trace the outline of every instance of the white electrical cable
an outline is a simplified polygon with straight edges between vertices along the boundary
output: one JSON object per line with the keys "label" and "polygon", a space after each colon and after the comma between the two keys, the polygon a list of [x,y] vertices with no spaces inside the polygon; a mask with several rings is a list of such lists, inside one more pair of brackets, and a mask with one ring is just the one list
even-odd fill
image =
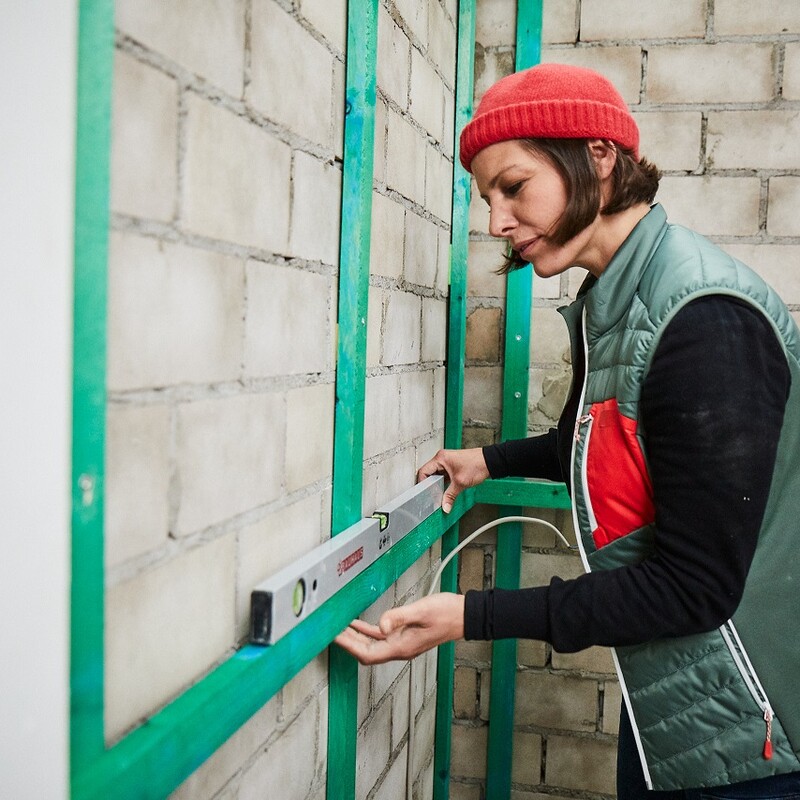
{"label": "white electrical cable", "polygon": [[[547,521],[537,518],[522,516],[507,516],[492,521],[482,526],[468,536],[444,558],[432,580],[425,596],[427,597],[433,594],[445,568],[450,562],[464,547],[486,531],[503,524],[515,522],[539,524],[543,525],[555,533],[564,545],[570,549],[577,549],[577,545],[572,545],[556,527]],[[415,668],[416,658],[411,658],[410,663],[408,712],[409,722],[409,737],[408,744],[406,796],[407,800],[413,800],[413,764],[415,723],[414,710],[414,704]]]}

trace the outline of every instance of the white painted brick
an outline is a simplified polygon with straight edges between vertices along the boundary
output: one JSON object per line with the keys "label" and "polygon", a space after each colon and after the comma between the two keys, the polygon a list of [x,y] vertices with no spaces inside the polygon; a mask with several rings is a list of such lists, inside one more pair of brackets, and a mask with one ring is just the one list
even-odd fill
{"label": "white painted brick", "polygon": [[405,796],[406,784],[407,756],[407,749],[405,746],[400,752],[392,763],[387,774],[385,775],[376,792],[373,796],[374,800],[396,800]]}
{"label": "white painted brick", "polygon": [[112,233],[110,241],[108,359],[108,382],[110,388],[120,390],[142,387],[156,387],[182,383],[202,383],[236,379],[240,373],[243,328],[244,274],[242,262],[232,257],[178,244],[161,242],[127,233]]}
{"label": "white painted brick", "polygon": [[347,37],[347,0],[301,0],[300,11],[303,16],[334,45],[342,52],[346,51]]}
{"label": "white painted brick", "polygon": [[396,25],[384,7],[380,5],[378,13],[378,38],[377,85],[383,91],[404,110],[408,108],[409,94],[409,53],[410,45],[407,37],[400,27]]}
{"label": "white painted brick", "polygon": [[485,0],[477,4],[475,20],[476,39],[483,47],[504,46],[514,46],[516,38],[516,4],[510,3],[506,0]]}
{"label": "white painted brick", "polygon": [[321,654],[312,660],[288,683],[284,685],[281,691],[282,699],[282,715],[284,719],[292,716],[305,704],[311,695],[316,695],[327,681],[328,675],[328,664],[327,651],[323,650]]}
{"label": "white painted brick", "polygon": [[422,303],[422,345],[421,358],[422,362],[433,361],[443,362],[446,357],[447,331],[447,306],[446,302],[434,299],[423,298]]}
{"label": "white painted brick", "polygon": [[419,361],[421,344],[421,299],[417,296],[407,292],[395,291],[388,294],[383,340],[382,364],[389,366],[412,363]]}
{"label": "white painted brick", "polygon": [[569,339],[567,329],[561,314],[554,308],[535,308],[532,313],[531,323],[530,356],[532,362],[543,363],[560,363],[564,351],[569,348]]}
{"label": "white painted brick", "polygon": [[369,287],[368,304],[367,356],[367,368],[371,369],[380,365],[381,337],[382,333],[384,300],[383,291],[378,287]]}
{"label": "white painted brick", "polygon": [[768,232],[772,235],[785,236],[800,236],[800,218],[797,211],[800,206],[800,177],[794,176],[781,176],[770,178],[769,183],[769,191],[767,225]]}
{"label": "white painted brick", "polygon": [[[434,370],[434,429],[443,429],[445,418],[446,388],[446,370],[443,366]],[[428,459],[422,461],[418,461],[417,468],[423,465]]]}
{"label": "white painted brick", "polygon": [[558,299],[561,295],[560,280],[560,276],[554,276],[547,278],[542,278],[533,274],[532,286],[533,284],[533,295],[535,298],[548,299]]}
{"label": "white painted brick", "polygon": [[331,265],[339,265],[340,216],[342,177],[341,171],[331,164],[320,161],[298,150],[294,155],[292,212],[289,245],[289,253],[309,260],[318,260]]}
{"label": "white painted brick", "polygon": [[245,29],[245,0],[178,0],[169,3],[120,0],[115,5],[115,24],[121,31],[147,47],[164,54],[172,60],[237,98],[241,96],[243,84]]}
{"label": "white painted brick", "polygon": [[105,716],[106,736],[112,740],[144,716],[149,715],[212,665],[233,643],[233,610],[235,570],[235,542],[232,534],[192,550],[107,591],[105,631]]}
{"label": "white painted brick", "polygon": [[280,494],[284,457],[284,399],[275,395],[245,395],[183,404],[179,406],[176,447],[177,479],[180,489],[180,504],[176,526],[178,534],[185,534],[218,522],[274,499]]}
{"label": "white painted brick", "polygon": [[[331,119],[333,55],[296,21],[272,0],[253,0],[251,40],[251,81],[246,90],[246,100],[269,118],[312,141],[328,146],[332,145]],[[294,56],[287,59],[287,53]]]}
{"label": "white painted brick", "polygon": [[114,82],[112,125],[111,170],[111,207],[113,211],[138,217],[166,221],[172,220],[176,212],[177,186],[178,92],[176,81],[171,78],[137,61],[123,52],[116,51],[114,59]]}
{"label": "white painted brick", "polygon": [[700,112],[678,112],[657,111],[635,113],[634,117],[640,130],[640,153],[664,171],[696,171],[700,165],[702,116]]}
{"label": "white painted brick", "polygon": [[567,43],[572,44],[577,41],[579,27],[578,22],[578,0],[558,0],[558,2],[545,2],[543,6],[542,35],[542,42],[546,44]]}
{"label": "white painted brick", "polygon": [[430,221],[409,210],[405,216],[404,278],[409,284],[433,287],[436,281],[437,261],[437,246],[438,228]]}
{"label": "white painted brick", "polygon": [[577,294],[582,285],[586,280],[588,276],[588,270],[576,267],[570,269],[567,274],[568,276],[568,296],[573,299],[577,297]]}
{"label": "white painted brick", "polygon": [[772,45],[765,43],[741,44],[719,43],[705,44],[649,47],[648,54],[647,97],[653,103],[699,103],[764,102],[773,98]]}
{"label": "white painted brick", "polygon": [[451,218],[452,192],[452,180],[453,170],[452,163],[433,147],[428,145],[426,152],[425,204],[427,209],[442,221],[449,222]]}
{"label": "white painted brick", "polygon": [[381,506],[385,504],[413,486],[415,475],[415,458],[413,448],[408,448],[375,464],[370,464],[364,467],[362,502],[362,515],[369,516]]}
{"label": "white painted brick", "polygon": [[435,289],[443,294],[449,293],[450,271],[450,226],[445,229],[441,228],[437,228],[437,268]]}
{"label": "white painted brick", "polygon": [[497,275],[496,270],[503,264],[503,243],[499,240],[492,240],[488,241],[473,241],[469,242],[468,259],[468,295],[472,297],[505,297],[506,278],[502,275]]}
{"label": "white painted brick", "polygon": [[373,163],[373,180],[379,182],[386,182],[386,170],[388,139],[388,114],[387,105],[379,97],[376,101],[375,116],[374,150]]}
{"label": "white painted brick", "polygon": [[437,427],[436,434],[417,445],[416,452],[415,471],[418,471],[421,466],[431,460],[439,449],[443,448],[443,432],[441,428],[443,424],[443,419],[436,419],[435,424]]}
{"label": "white painted brick", "polygon": [[[318,712],[317,702],[312,702],[303,710],[282,735],[271,744],[269,749],[243,774],[237,796],[238,800],[263,800],[266,796],[290,800],[305,800],[315,778],[315,758],[308,757],[309,744],[317,740]],[[297,757],[304,753],[307,757]]]}
{"label": "white painted brick", "polygon": [[471,232],[476,232],[485,234],[489,233],[490,212],[488,204],[481,197],[474,179],[471,180],[471,186],[469,212],[469,228]]}
{"label": "white painted brick", "polygon": [[495,50],[489,49],[485,50],[476,44],[474,91],[474,103],[476,108],[486,90],[498,80],[514,72],[515,65],[513,50]]}
{"label": "white painted brick", "polygon": [[438,66],[446,82],[453,88],[455,84],[456,33],[453,21],[448,17],[446,12],[438,2],[428,2],[428,17],[429,37],[428,54],[434,64]]}
{"label": "white painted brick", "polygon": [[783,72],[782,95],[786,100],[796,100],[800,99],[800,42],[791,42],[786,44],[785,49],[785,56]]}
{"label": "white painted brick", "polygon": [[439,76],[425,58],[417,50],[412,48],[409,110],[414,119],[435,139],[440,142],[443,132],[444,89]]}
{"label": "white painted brick", "polygon": [[749,266],[763,277],[779,295],[785,303],[793,305],[800,304],[800,245],[773,245],[769,244],[747,245],[725,244],[723,249]]}
{"label": "white painted brick", "polygon": [[573,49],[561,49],[543,48],[542,62],[553,63],[565,63],[590,68],[606,76],[614,85],[628,105],[635,105],[639,103],[641,79],[641,47],[625,45],[623,46],[604,46]]}
{"label": "white painted brick", "polygon": [[419,0],[395,0],[394,4],[406,24],[423,48],[427,47],[428,39],[428,24],[427,3],[419,2]]}
{"label": "white painted brick", "polygon": [[433,426],[433,370],[403,373],[400,377],[401,415],[400,437],[404,440],[412,439],[428,434]]}
{"label": "white painted brick", "polygon": [[387,109],[387,145],[386,184],[405,197],[420,204],[424,204],[425,176],[425,156],[426,140],[404,119],[390,109]]}
{"label": "white painted brick", "polygon": [[336,60],[333,63],[333,149],[336,157],[342,160],[344,149],[345,92],[346,88],[346,74],[344,62]]}
{"label": "white painted brick", "polygon": [[767,0],[761,3],[754,3],[747,0],[715,0],[714,15],[714,27],[716,35],[743,35],[748,36],[760,34],[796,32],[800,29],[800,5],[794,2],[786,2],[786,0]]}
{"label": "white painted brick", "polygon": [[321,530],[320,495],[312,495],[272,513],[258,522],[242,529],[238,534],[237,621],[237,637],[241,638],[248,632],[250,617],[250,594],[255,586],[318,545],[330,532]]}
{"label": "white painted brick", "polygon": [[407,734],[408,726],[409,670],[406,670],[392,695],[392,735],[391,740],[393,749],[397,747],[402,739]]}
{"label": "white painted brick", "polygon": [[[416,736],[412,762],[413,768],[412,774],[417,778],[422,772],[424,766],[434,749],[435,721],[435,702],[428,702],[417,720]],[[421,663],[425,657],[421,657]]]}
{"label": "white painted brick", "polygon": [[273,698],[237,731],[197,770],[190,776],[169,796],[168,800],[195,800],[214,797],[229,779],[239,771],[243,763],[265,742],[275,729],[277,717],[277,698]]}
{"label": "white painted brick", "polygon": [[366,382],[365,405],[364,457],[369,458],[395,446],[400,422],[400,403],[399,376],[395,374],[368,378]]}
{"label": "white painted brick", "polygon": [[332,367],[331,332],[334,326],[333,278],[300,269],[259,262],[249,261],[246,267],[247,291],[247,306],[245,352],[245,373],[250,376],[263,376],[322,372]]}
{"label": "white painted brick", "polygon": [[[317,775],[322,775],[327,768],[328,741],[329,739],[328,722],[329,718],[329,690],[327,686],[321,689],[318,695],[319,713],[319,723],[318,728],[316,770]],[[326,788],[323,784],[319,789],[309,800],[326,800]]]}
{"label": "white painted brick", "polygon": [[360,730],[357,738],[356,751],[356,797],[362,800],[374,786],[389,761],[390,755],[391,717],[392,702],[384,702],[378,709],[375,714]]}
{"label": "white painted brick", "polygon": [[[370,265],[370,273],[396,279],[400,279],[403,269],[404,235],[404,219],[405,211],[403,207],[390,198],[376,192],[372,195],[372,215]],[[408,216],[414,216],[410,211]]]}
{"label": "white painted brick", "polygon": [[500,420],[500,410],[502,391],[501,370],[496,367],[470,367],[465,370],[464,399],[464,419],[494,424],[498,424]]}
{"label": "white painted brick", "polygon": [[170,431],[170,410],[164,406],[140,406],[108,405],[106,430],[105,521],[105,565],[114,565],[166,543],[169,523],[168,495],[170,474],[169,453]]}
{"label": "white painted brick", "polygon": [[667,15],[662,4],[653,0],[582,0],[580,32],[582,41],[613,39],[695,38],[704,36],[706,25],[706,0],[672,0]]}
{"label": "white painted brick", "polygon": [[444,124],[442,144],[442,148],[444,153],[448,158],[453,159],[454,150],[455,100],[454,95],[449,89],[445,88],[444,97],[445,108],[444,111]]}
{"label": "white painted brick", "polygon": [[663,204],[671,221],[684,225],[704,235],[753,235],[758,232],[759,220],[760,180],[756,178],[669,177],[662,179],[656,199]]}
{"label": "white painted brick", "polygon": [[331,475],[332,467],[334,403],[334,385],[330,383],[299,388],[287,392],[286,465],[285,481],[286,489],[290,492]]}
{"label": "white painted brick", "polygon": [[220,239],[282,253],[286,248],[289,214],[290,148],[242,118],[195,95],[188,95],[187,144],[183,193],[183,223],[188,230],[206,237]]}
{"label": "white painted brick", "polygon": [[733,168],[796,169],[800,160],[800,112],[788,110],[770,111],[730,111],[709,113],[707,143],[709,162],[719,169]]}
{"label": "white painted brick", "polygon": [[408,669],[408,662],[398,660],[375,666],[372,671],[373,685],[373,692],[377,702],[383,699],[395,681],[403,671]]}

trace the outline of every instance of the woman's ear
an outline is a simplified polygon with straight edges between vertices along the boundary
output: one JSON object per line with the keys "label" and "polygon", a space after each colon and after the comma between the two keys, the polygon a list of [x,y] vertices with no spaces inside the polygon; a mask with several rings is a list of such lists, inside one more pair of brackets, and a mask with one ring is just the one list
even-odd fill
{"label": "woman's ear", "polygon": [[601,181],[611,176],[617,159],[617,150],[615,145],[610,141],[599,139],[593,139],[588,142],[589,151],[596,168],[598,176]]}

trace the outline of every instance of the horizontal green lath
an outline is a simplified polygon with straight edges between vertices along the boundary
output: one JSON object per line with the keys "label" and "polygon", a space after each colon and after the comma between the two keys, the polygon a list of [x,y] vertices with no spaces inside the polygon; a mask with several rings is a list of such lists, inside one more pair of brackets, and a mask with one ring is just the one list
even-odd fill
{"label": "horizontal green lath", "polygon": [[571,509],[571,502],[565,484],[546,481],[517,478],[506,478],[495,480],[487,480],[475,489],[475,503],[545,508]]}

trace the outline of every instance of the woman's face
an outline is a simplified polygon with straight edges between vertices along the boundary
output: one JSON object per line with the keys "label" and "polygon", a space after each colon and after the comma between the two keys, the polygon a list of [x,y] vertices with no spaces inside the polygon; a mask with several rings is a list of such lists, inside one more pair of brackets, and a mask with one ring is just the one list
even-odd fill
{"label": "woman's face", "polygon": [[558,275],[572,266],[582,266],[593,271],[592,235],[597,220],[563,245],[554,244],[548,236],[556,227],[567,206],[566,186],[556,168],[544,157],[530,150],[516,139],[492,144],[481,150],[474,158],[471,166],[481,196],[490,206],[490,220],[489,231],[492,236],[506,239],[514,250],[525,260],[531,263],[536,274],[542,278]]}

